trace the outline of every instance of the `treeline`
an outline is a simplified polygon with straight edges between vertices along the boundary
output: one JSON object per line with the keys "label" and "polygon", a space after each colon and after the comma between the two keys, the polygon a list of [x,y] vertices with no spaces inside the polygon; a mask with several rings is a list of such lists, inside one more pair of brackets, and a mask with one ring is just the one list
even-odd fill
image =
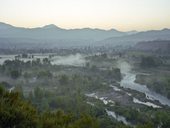
{"label": "treeline", "polygon": [[154,68],[159,66],[164,63],[163,62],[160,58],[149,56],[144,56],[142,57],[141,58],[140,67],[145,68]]}
{"label": "treeline", "polygon": [[[97,111],[99,112],[95,114],[93,113],[89,114],[82,110],[78,111],[81,112],[78,114],[74,111],[67,112],[60,109],[46,110],[47,109],[42,110],[38,110],[36,106],[31,104],[31,102],[23,98],[20,94],[20,93],[14,91],[10,92],[6,91],[4,88],[0,87],[0,128],[132,128],[131,126],[127,126],[117,122],[111,118],[110,118],[101,111]],[[164,110],[160,110],[156,111],[152,109],[149,110],[135,111],[128,112],[128,109],[125,109],[117,106],[117,112],[120,113],[130,114],[132,119],[131,120],[143,120],[144,122],[137,125],[136,124],[136,128],[153,128],[159,125],[156,124],[160,124],[160,128],[167,128],[170,126],[170,122],[169,111]],[[38,90],[35,90],[35,95],[38,99],[37,100],[41,100],[39,99],[43,94],[38,93]],[[70,103],[73,107],[76,103]],[[57,108],[61,108],[61,105],[60,107],[58,106]],[[68,109],[71,106],[67,106]],[[150,115],[152,115],[152,118],[150,118]],[[37,102],[40,103],[39,101]]]}
{"label": "treeline", "polygon": [[4,64],[0,66],[0,70],[1,74],[11,77],[11,78],[15,79],[19,78],[22,74],[23,70],[30,69],[32,67],[41,67],[50,65],[50,62],[48,58],[44,58],[42,61],[39,59],[34,60],[25,62],[17,59],[13,60],[7,60],[3,63]]}
{"label": "treeline", "polygon": [[19,93],[15,92],[10,93],[2,88],[1,86],[0,89],[0,127],[3,128],[99,128],[99,124],[96,118],[86,114],[81,114],[80,116],[76,116],[72,113],[67,114],[63,111],[62,110],[52,111],[45,111],[41,113],[30,103],[24,100],[20,97]]}
{"label": "treeline", "polygon": [[[94,108],[89,105],[85,104],[83,104],[80,100],[80,103],[74,103],[74,102],[67,104],[69,106],[65,106],[62,110],[57,108],[62,108],[62,106],[58,106],[54,109],[48,109],[40,110],[41,107],[36,104],[32,105],[31,101],[28,99],[24,99],[24,98],[19,92],[13,91],[11,92],[7,91],[2,87],[0,87],[0,128],[130,128],[130,126],[127,126],[121,123],[119,123],[112,119],[102,112],[100,108]],[[42,90],[40,90],[37,88],[34,93],[35,97],[34,97],[33,101],[37,100],[37,103],[41,104],[40,100],[44,100],[43,99],[42,97],[46,94],[40,94],[44,92],[38,92]],[[71,107],[70,111],[63,111],[67,108]],[[77,104],[79,104],[79,109],[77,108]],[[62,102],[57,103],[58,105]],[[63,102],[67,102],[68,101],[63,101]],[[75,108],[71,108],[74,106]],[[89,110],[85,109],[88,108]],[[61,99],[64,100],[66,99]]]}

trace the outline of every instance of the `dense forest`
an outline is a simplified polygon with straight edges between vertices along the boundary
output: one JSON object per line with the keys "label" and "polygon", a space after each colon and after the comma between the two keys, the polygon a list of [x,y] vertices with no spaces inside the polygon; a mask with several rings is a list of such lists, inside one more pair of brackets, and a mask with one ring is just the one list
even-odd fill
{"label": "dense forest", "polygon": [[[126,55],[128,55],[128,58],[134,66],[134,70],[141,71],[155,72],[152,68],[161,68],[162,74],[164,74],[162,67],[169,66],[163,60],[152,55],[135,54],[129,52],[125,54],[123,53],[111,54],[107,53],[101,54],[90,55],[85,56],[85,62],[82,66],[64,65],[52,65],[51,63],[55,55],[50,55],[36,59],[34,55],[24,54],[17,56],[12,60],[5,60],[3,64],[0,67],[1,82],[0,97],[0,126],[3,128],[76,128],[130,128],[134,127],[139,128],[157,128],[155,127],[168,128],[170,125],[170,111],[169,106],[162,104],[158,101],[152,101],[146,98],[144,93],[140,93],[137,91],[122,87],[120,83],[124,77],[120,65],[124,63],[123,61],[128,61]],[[136,81],[140,83],[146,83],[148,78],[144,73],[136,76]],[[158,93],[164,95],[169,98],[169,82],[158,91],[166,88],[163,93],[156,91]],[[157,87],[149,83],[147,87],[154,91]],[[34,60],[24,61],[26,59],[35,58]],[[147,102],[152,106],[147,106]],[[153,76],[149,77],[154,79]],[[138,102],[135,102],[136,98]]]}

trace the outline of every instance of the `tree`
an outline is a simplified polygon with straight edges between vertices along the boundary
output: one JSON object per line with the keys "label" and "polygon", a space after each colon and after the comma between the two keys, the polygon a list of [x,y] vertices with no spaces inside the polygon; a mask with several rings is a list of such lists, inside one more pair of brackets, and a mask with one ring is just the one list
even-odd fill
{"label": "tree", "polygon": [[34,90],[34,94],[35,98],[39,100],[43,98],[43,91],[38,87],[37,86]]}
{"label": "tree", "polygon": [[48,71],[42,71],[38,72],[37,77],[40,78],[51,78],[52,77],[52,73],[51,72],[47,70]]}
{"label": "tree", "polygon": [[1,88],[0,89],[0,127],[3,128],[37,128],[38,124],[38,117],[36,109],[33,106],[26,102],[22,100],[17,92],[12,92],[10,93],[5,90]]}
{"label": "tree", "polygon": [[155,61],[153,57],[148,56],[146,57],[142,57],[140,65],[141,67],[146,68],[156,67],[157,66]]}
{"label": "tree", "polygon": [[17,79],[21,74],[18,70],[12,70],[10,73],[10,74],[13,79]]}
{"label": "tree", "polygon": [[88,115],[82,115],[81,118],[76,121],[70,128],[98,128],[99,126],[98,122],[96,121],[98,120],[96,120],[90,116]]}
{"label": "tree", "polygon": [[156,57],[152,56],[143,56],[141,59],[141,61],[140,66],[144,68],[150,68],[159,66],[164,63],[163,62],[161,59],[161,58]]}
{"label": "tree", "polygon": [[34,97],[33,93],[34,92],[30,91],[28,96],[30,97],[28,97],[30,101],[32,101]]}
{"label": "tree", "polygon": [[59,80],[59,83],[62,85],[67,85],[69,81],[69,80],[68,76],[64,75],[63,74]]}
{"label": "tree", "polygon": [[13,91],[19,93],[21,97],[24,97],[23,90],[22,86],[18,85],[16,85]]}
{"label": "tree", "polygon": [[28,58],[28,54],[24,53],[22,54],[22,58]]}
{"label": "tree", "polygon": [[43,64],[48,65],[50,64],[50,62],[48,58],[44,58],[43,60]]}

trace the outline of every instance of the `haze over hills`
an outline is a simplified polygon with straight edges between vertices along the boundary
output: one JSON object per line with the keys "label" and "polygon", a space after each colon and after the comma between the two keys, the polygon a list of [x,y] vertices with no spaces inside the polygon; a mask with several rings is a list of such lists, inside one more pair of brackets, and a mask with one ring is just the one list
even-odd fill
{"label": "haze over hills", "polygon": [[17,27],[7,24],[1,22],[0,25],[0,48],[10,48],[8,47],[22,48],[26,47],[27,48],[40,47],[50,48],[59,47],[80,46],[86,46],[93,45],[91,46],[105,45],[109,45],[113,46],[120,45],[133,45],[139,42],[144,41],[150,41],[159,39],[162,40],[170,40],[170,30],[168,29],[158,30],[154,30],[142,32],[133,31],[127,32],[123,32],[113,29],[109,30],[95,29],[88,28],[78,29],[66,29],[60,28],[52,24],[44,26],[44,27],[31,28],[27,28]]}
{"label": "haze over hills", "polygon": [[167,40],[162,41],[164,40],[154,40],[156,41],[141,42],[137,43],[134,47],[136,50],[149,51],[157,52],[162,53],[162,52],[167,53],[169,53],[170,51],[170,40],[166,41]]}
{"label": "haze over hills", "polygon": [[115,45],[134,45],[139,42],[146,41],[161,40],[170,40],[170,29],[164,29],[160,30],[153,30],[141,32],[135,33],[130,35],[126,35],[121,37],[114,37],[103,40],[98,42],[100,44]]}
{"label": "haze over hills", "polygon": [[76,39],[89,40],[96,41],[107,38],[112,37],[117,37],[126,35],[128,33],[118,31],[114,29],[109,30],[93,29],[89,28],[77,29],[63,29],[56,26],[52,24],[44,26],[45,27],[31,28],[27,28],[15,27],[4,23],[0,23],[0,37],[21,38],[26,38],[43,39],[73,39],[78,40]]}

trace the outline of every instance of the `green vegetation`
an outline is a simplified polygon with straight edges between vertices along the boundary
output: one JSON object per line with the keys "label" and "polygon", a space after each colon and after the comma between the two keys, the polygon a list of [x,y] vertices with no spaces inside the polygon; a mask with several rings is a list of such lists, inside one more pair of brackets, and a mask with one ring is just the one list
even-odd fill
{"label": "green vegetation", "polygon": [[161,64],[162,64],[161,60],[157,58],[155,58],[151,56],[143,56],[141,59],[140,67],[141,66],[143,68],[153,68],[159,66]]}
{"label": "green vegetation", "polygon": [[36,108],[29,103],[20,98],[19,93],[15,92],[12,92],[10,93],[6,91],[1,87],[0,88],[0,127],[5,128],[50,128],[77,128],[98,128],[99,126],[98,121],[94,118],[89,115],[83,114],[82,115],[78,117],[72,114],[67,114],[60,110],[53,112],[49,112],[47,111],[42,113],[38,112]]}
{"label": "green vegetation", "polygon": [[148,89],[149,87],[152,91],[153,90],[158,93],[165,96],[170,99],[170,78],[169,80],[170,75],[164,75],[160,72],[157,72],[156,74],[156,72],[152,75],[153,74],[149,75],[149,77],[146,75],[138,75],[136,81],[136,82],[141,83],[148,86]]}
{"label": "green vegetation", "polygon": [[[0,93],[0,128],[131,128],[134,126],[137,128],[155,128],[159,126],[162,128],[168,128],[170,125],[170,111],[169,107],[165,107],[162,109],[156,109],[149,107],[134,104],[131,97],[126,94],[126,92],[120,91],[114,91],[110,84],[123,90],[119,85],[122,75],[116,65],[116,59],[106,54],[102,54],[100,55],[88,56],[86,65],[82,67],[55,65],[51,65],[49,58],[41,59],[43,60],[37,59],[32,61],[24,62],[17,59],[12,61],[7,61],[2,65],[0,67],[1,84]],[[120,121],[120,122],[111,116],[108,116],[106,109],[114,112],[119,115],[124,117],[128,121],[130,125],[127,125]],[[162,92],[168,96],[169,84],[169,80],[162,76],[162,80],[164,83],[163,89],[167,91]],[[145,58],[142,63],[145,63],[148,71],[153,69],[156,61],[147,63]],[[137,97],[144,97],[144,94],[126,90],[128,92]],[[113,103],[106,104],[100,99],[105,96],[107,100],[113,100]],[[91,94],[94,93],[100,98],[91,97],[86,96],[86,94]],[[22,55],[24,58],[29,56]],[[152,76],[147,79],[151,80]],[[159,89],[160,85],[157,86]],[[145,70],[146,68],[141,69]]]}

